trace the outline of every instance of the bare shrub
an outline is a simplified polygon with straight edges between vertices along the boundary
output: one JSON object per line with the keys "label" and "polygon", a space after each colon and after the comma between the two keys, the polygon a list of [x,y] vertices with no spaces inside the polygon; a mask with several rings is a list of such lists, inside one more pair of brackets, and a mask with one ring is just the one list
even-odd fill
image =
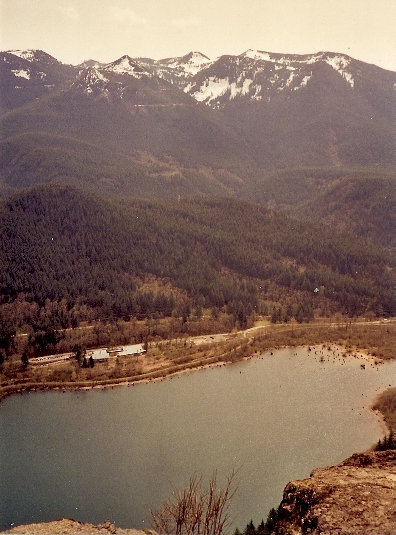
{"label": "bare shrub", "polygon": [[194,474],[190,479],[188,484],[185,488],[174,491],[172,497],[164,503],[158,511],[151,511],[151,518],[156,529],[162,534],[185,535],[223,535],[229,526],[229,507],[237,488],[235,482],[236,471],[232,470],[223,487],[219,489],[217,481],[217,472],[214,471],[206,488],[204,488],[202,478]]}

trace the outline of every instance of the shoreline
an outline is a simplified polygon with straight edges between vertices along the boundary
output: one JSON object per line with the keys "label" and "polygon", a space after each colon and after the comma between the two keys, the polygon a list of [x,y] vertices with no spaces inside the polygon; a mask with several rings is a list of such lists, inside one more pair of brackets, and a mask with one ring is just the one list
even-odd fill
{"label": "shoreline", "polygon": [[[289,346],[277,347],[276,349],[264,351],[260,353],[246,356],[234,362],[230,360],[220,360],[216,362],[209,362],[202,365],[184,368],[167,374],[163,376],[151,377],[147,377],[131,382],[126,379],[103,385],[82,385],[78,387],[75,385],[68,388],[61,387],[47,388],[43,383],[42,388],[32,389],[35,391],[64,390],[75,391],[103,390],[115,386],[132,386],[142,384],[142,385],[172,379],[187,373],[221,367],[231,364],[238,363],[255,359],[270,358],[274,352],[273,358],[277,358],[275,352],[286,348],[305,351],[304,355],[297,358],[314,358],[319,366],[320,353],[315,355],[315,350],[319,353],[319,349],[330,354],[327,345],[322,344],[318,345],[308,345],[296,346],[292,348]],[[388,433],[390,429],[381,410],[372,408],[375,401],[381,394],[377,393],[366,408],[375,414],[380,432],[384,435]],[[348,353],[345,359],[356,359],[359,361],[355,364],[358,368],[359,362],[375,362],[382,364],[386,362],[370,355],[362,351],[355,351]],[[133,535],[144,535],[145,532],[124,528],[126,533]],[[332,351],[337,347],[342,355],[348,350],[345,346],[336,345],[331,345]],[[362,455],[371,455],[375,445],[374,442],[370,447],[360,454]],[[44,531],[37,531],[37,533],[52,533],[44,530],[48,528],[48,524],[44,522],[36,525],[43,527]],[[18,527],[13,528],[6,533],[32,533],[25,531],[18,531]],[[125,533],[121,528],[116,528],[115,532],[113,526],[111,533]],[[97,528],[89,525],[90,530],[87,534],[93,535]],[[320,468],[314,467],[312,473],[322,470],[328,469],[330,467]],[[74,533],[75,525],[73,525],[71,529],[70,533]],[[158,370],[153,370],[152,374],[158,373]],[[294,354],[290,353],[290,358],[294,358]],[[343,461],[340,465],[341,466],[348,461]],[[102,525],[100,525],[100,532],[102,532]],[[157,535],[154,531],[149,533]],[[18,392],[12,392],[11,395]],[[340,361],[338,365],[342,365]],[[26,526],[19,526],[19,528]]]}
{"label": "shoreline", "polygon": [[[140,375],[122,378],[118,380],[106,380],[102,383],[95,381],[89,385],[89,381],[69,383],[41,383],[25,385],[10,385],[10,391],[5,386],[0,393],[0,407],[3,400],[13,395],[22,395],[29,392],[70,391],[77,391],[103,390],[120,386],[131,387],[170,380],[183,374],[230,365],[245,361],[262,358],[265,354],[272,355],[276,351],[292,347],[297,350],[306,350],[311,358],[319,348],[328,351],[328,347],[336,348],[342,351],[343,359],[356,359],[372,366],[382,365],[387,361],[371,355],[366,351],[356,349],[352,352],[345,346],[329,344],[320,344],[310,345],[306,344],[299,346],[278,346],[260,353],[245,356],[234,361],[227,359],[218,360],[219,357],[209,357],[208,360],[215,360],[204,364],[194,365],[194,361],[184,364],[170,366],[164,369],[159,368]],[[384,436],[392,431],[385,418],[384,414],[378,409],[373,408],[381,393],[378,393],[372,400],[368,409],[376,415],[380,429]]]}
{"label": "shoreline", "polygon": [[[255,358],[265,353],[288,347],[299,348],[312,348],[322,350],[329,347],[333,349],[333,355],[342,358],[358,358],[363,360],[362,367],[379,365],[389,360],[396,360],[396,350],[391,341],[395,334],[395,329],[390,329],[396,322],[396,318],[386,323],[379,321],[360,321],[349,324],[342,322],[316,322],[307,324],[257,325],[241,331],[211,334],[203,334],[186,338],[189,344],[185,358],[179,359],[182,354],[179,350],[174,361],[168,358],[166,350],[156,356],[155,360],[160,360],[156,367],[148,367],[150,360],[143,362],[143,371],[137,372],[131,371],[131,375],[108,378],[104,372],[98,378],[92,377],[47,380],[28,373],[20,378],[5,375],[0,387],[0,401],[11,395],[31,391],[100,389],[122,385],[131,385],[161,380],[178,374],[193,371],[210,366],[219,366],[247,359]],[[189,349],[194,347],[196,351],[189,355]],[[172,340],[164,340],[164,344],[172,343]]]}
{"label": "shoreline", "polygon": [[[220,357],[213,356],[208,358],[206,363],[194,365],[194,360],[189,363],[177,364],[162,368],[158,368],[135,376],[125,377],[121,377],[118,379],[106,379],[97,381],[93,380],[69,382],[60,382],[52,383],[50,382],[17,384],[1,387],[0,394],[0,406],[1,401],[12,395],[22,394],[30,392],[61,391],[77,391],[102,390],[119,386],[133,386],[139,384],[148,384],[174,378],[185,373],[190,373],[201,370],[217,367],[227,366],[239,362],[260,358],[267,353],[271,354],[275,351],[291,347],[295,349],[305,349],[309,352],[328,344],[305,344],[306,345],[294,346],[287,345],[275,347],[271,349],[267,349],[261,353],[241,357],[236,360],[224,359],[218,360]],[[356,350],[352,353],[345,346],[329,344],[343,351],[343,358],[355,358],[359,360],[363,360],[365,364],[378,365],[385,364],[385,360],[368,354],[367,351],[354,349]],[[202,361],[201,357],[198,361]]]}
{"label": "shoreline", "polygon": [[[169,379],[185,373],[190,373],[201,370],[233,364],[233,362],[224,360],[197,366],[187,367],[166,373],[166,369],[158,369],[141,375],[148,375],[148,377],[142,377],[136,376],[119,378],[119,380],[103,380],[106,382],[95,381],[94,384],[86,384],[90,381],[78,382],[52,383],[32,383],[24,385],[15,385],[5,386],[0,394],[0,407],[3,400],[13,395],[21,395],[25,393],[34,392],[59,391],[80,391],[103,390],[120,386],[131,386],[154,383]],[[242,358],[239,362],[246,359]]]}

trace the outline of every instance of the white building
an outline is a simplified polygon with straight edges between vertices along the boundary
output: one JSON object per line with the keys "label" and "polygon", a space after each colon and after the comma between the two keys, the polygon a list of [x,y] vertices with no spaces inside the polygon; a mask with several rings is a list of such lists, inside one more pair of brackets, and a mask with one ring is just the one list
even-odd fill
{"label": "white building", "polygon": [[33,365],[46,364],[64,361],[71,359],[73,355],[72,353],[68,353],[70,354],[49,355],[47,356],[37,357],[29,359],[29,363]]}
{"label": "white building", "polygon": [[89,359],[92,355],[93,360],[97,362],[105,361],[109,359],[109,354],[107,350],[102,348],[98,349],[88,351],[86,357]]}
{"label": "white building", "polygon": [[120,352],[118,352],[118,356],[137,355],[142,354],[146,352],[144,348],[143,349],[143,344],[137,344],[133,345],[130,345],[124,346]]}

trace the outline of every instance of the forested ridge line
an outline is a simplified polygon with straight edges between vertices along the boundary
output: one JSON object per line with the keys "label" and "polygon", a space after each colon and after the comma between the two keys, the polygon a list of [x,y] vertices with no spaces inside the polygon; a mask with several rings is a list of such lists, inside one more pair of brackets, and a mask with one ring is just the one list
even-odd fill
{"label": "forested ridge line", "polygon": [[139,280],[148,274],[168,281],[178,290],[162,296],[163,306],[168,312],[174,307],[177,293],[181,291],[191,306],[244,308],[243,314],[249,314],[260,302],[269,304],[282,302],[293,307],[299,302],[311,308],[321,308],[330,312],[340,311],[355,315],[370,311],[379,315],[392,313],[391,254],[387,250],[346,234],[337,234],[319,225],[305,224],[250,203],[229,199],[204,198],[162,202],[132,201],[125,202],[107,201],[76,189],[60,186],[41,186],[19,194],[3,202],[1,208],[1,281],[2,303],[10,303],[23,294],[28,302],[36,302],[41,308],[47,300],[58,302],[65,298],[68,308],[76,304],[86,305],[104,316],[147,315],[155,312],[155,307],[138,292]]}

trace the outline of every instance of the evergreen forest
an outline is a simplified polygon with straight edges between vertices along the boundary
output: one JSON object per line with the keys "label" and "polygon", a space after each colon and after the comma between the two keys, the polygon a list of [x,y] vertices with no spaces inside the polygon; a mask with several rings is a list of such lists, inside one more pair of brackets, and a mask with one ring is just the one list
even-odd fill
{"label": "evergreen forest", "polygon": [[[269,315],[273,322],[308,321],[316,315],[329,316],[337,312],[353,317],[366,314],[390,316],[392,312],[391,256],[388,250],[357,237],[352,243],[348,234],[334,233],[327,227],[305,223],[257,205],[233,199],[199,197],[174,200],[151,201],[104,199],[78,189],[57,185],[42,185],[12,196],[3,202],[1,208],[1,316],[4,332],[15,333],[31,329],[44,332],[74,327],[83,322],[138,318],[158,318],[176,315],[187,321],[190,316],[200,317],[205,309],[215,316],[222,312],[232,316],[235,327],[246,328],[249,319],[257,315]],[[3,351],[10,351],[10,343],[3,340]]]}

